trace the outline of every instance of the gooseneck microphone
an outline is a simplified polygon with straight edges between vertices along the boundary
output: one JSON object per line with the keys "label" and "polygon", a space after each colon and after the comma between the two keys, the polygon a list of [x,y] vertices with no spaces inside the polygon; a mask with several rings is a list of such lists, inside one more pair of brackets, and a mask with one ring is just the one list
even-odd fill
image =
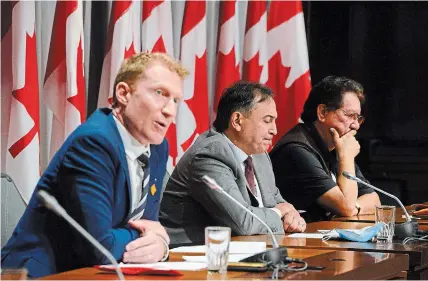
{"label": "gooseneck microphone", "polygon": [[398,202],[402,209],[405,215],[407,222],[410,222],[411,220],[411,219],[407,211],[401,201],[395,196],[387,192],[372,185],[365,182],[357,177],[352,175],[349,173],[345,171],[341,174],[348,179],[353,180],[357,182],[372,188],[377,191],[386,195],[391,198],[392,198]]}
{"label": "gooseneck microphone", "polygon": [[273,265],[278,264],[285,261],[288,254],[286,246],[279,246],[279,245],[270,227],[264,222],[255,214],[230,195],[221,187],[217,184],[215,180],[206,175],[201,178],[210,188],[225,195],[226,196],[243,209],[250,214],[260,222],[268,231],[271,237],[273,245],[272,249],[259,253],[245,259],[241,260],[241,262],[261,262],[268,263]]}
{"label": "gooseneck microphone", "polygon": [[395,234],[399,239],[403,239],[407,237],[410,237],[414,235],[418,229],[418,223],[414,221],[412,221],[407,211],[401,201],[395,196],[389,193],[370,184],[369,184],[355,176],[345,171],[341,174],[348,179],[355,181],[371,188],[397,201],[402,209],[406,218],[406,222],[405,222],[401,224],[396,224],[395,227]]}
{"label": "gooseneck microphone", "polygon": [[37,196],[42,202],[44,206],[55,213],[59,216],[63,218],[83,236],[96,248],[105,256],[106,256],[115,267],[118,276],[120,280],[125,280],[122,272],[116,260],[110,252],[104,247],[94,238],[81,226],[74,220],[58,202],[54,197],[44,190],[37,191]]}

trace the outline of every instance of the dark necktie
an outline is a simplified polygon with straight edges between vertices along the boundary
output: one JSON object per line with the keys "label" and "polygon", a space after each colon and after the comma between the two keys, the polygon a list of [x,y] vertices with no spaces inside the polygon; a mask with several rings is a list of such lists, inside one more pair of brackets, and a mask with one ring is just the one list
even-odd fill
{"label": "dark necktie", "polygon": [[140,165],[144,172],[142,184],[143,191],[142,194],[142,198],[144,197],[144,193],[147,193],[147,189],[149,180],[148,180],[150,172],[149,157],[148,158],[147,154],[143,153],[137,158]]}
{"label": "dark necktie", "polygon": [[255,181],[255,177],[253,161],[250,155],[244,162],[245,166],[245,176],[250,190],[254,197],[258,197],[257,196]]}
{"label": "dark necktie", "polygon": [[143,170],[144,172],[142,184],[142,191],[140,201],[136,208],[130,215],[128,219],[140,219],[145,209],[147,202],[147,198],[143,201],[142,201],[149,191],[149,176],[150,174],[149,157],[144,153],[137,158],[138,162]]}

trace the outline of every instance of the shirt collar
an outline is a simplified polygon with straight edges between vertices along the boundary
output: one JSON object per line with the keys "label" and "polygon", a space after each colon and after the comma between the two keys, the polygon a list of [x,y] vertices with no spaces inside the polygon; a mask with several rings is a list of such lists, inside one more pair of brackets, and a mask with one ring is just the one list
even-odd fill
{"label": "shirt collar", "polygon": [[235,157],[238,161],[239,163],[243,163],[250,155],[247,154],[232,142],[226,135],[222,133],[223,137],[224,136],[231,146],[233,153]]}
{"label": "shirt collar", "polygon": [[133,161],[138,158],[141,154],[145,153],[149,158],[150,156],[150,144],[146,145],[146,146],[142,144],[138,141],[132,136],[118,119],[113,114],[113,117],[124,145],[125,152],[128,157]]}

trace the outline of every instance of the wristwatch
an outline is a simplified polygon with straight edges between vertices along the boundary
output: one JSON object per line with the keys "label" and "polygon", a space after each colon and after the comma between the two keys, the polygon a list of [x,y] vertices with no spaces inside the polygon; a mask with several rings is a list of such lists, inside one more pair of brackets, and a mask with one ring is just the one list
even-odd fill
{"label": "wristwatch", "polygon": [[355,206],[357,210],[357,214],[356,215],[358,216],[361,210],[361,207],[359,203],[357,202],[356,201]]}

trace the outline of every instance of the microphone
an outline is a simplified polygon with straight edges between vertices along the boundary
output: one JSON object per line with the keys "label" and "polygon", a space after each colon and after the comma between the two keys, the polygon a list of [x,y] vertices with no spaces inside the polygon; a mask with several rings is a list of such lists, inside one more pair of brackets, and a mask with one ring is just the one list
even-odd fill
{"label": "microphone", "polygon": [[412,221],[407,211],[401,201],[395,196],[389,193],[370,184],[369,184],[355,176],[345,171],[341,174],[348,179],[352,180],[367,186],[391,198],[392,198],[398,202],[400,206],[403,211],[406,218],[406,222],[400,224],[396,224],[395,227],[395,234],[399,239],[403,239],[407,237],[410,237],[415,235],[417,230],[418,230],[418,223],[414,221]]}
{"label": "microphone", "polygon": [[250,214],[260,222],[268,231],[271,237],[273,245],[273,248],[241,260],[241,262],[259,262],[271,264],[278,264],[285,261],[288,255],[287,248],[284,246],[279,246],[279,245],[270,227],[264,222],[255,214],[226,192],[223,188],[219,186],[215,180],[206,175],[201,178],[210,188],[225,195],[240,207]]}
{"label": "microphone", "polygon": [[55,213],[59,216],[63,218],[82,235],[96,248],[105,256],[106,256],[115,267],[119,280],[125,280],[122,272],[116,260],[111,253],[94,238],[81,226],[74,220],[58,202],[55,198],[47,192],[43,190],[39,190],[37,193],[37,198],[41,200],[44,206]]}

